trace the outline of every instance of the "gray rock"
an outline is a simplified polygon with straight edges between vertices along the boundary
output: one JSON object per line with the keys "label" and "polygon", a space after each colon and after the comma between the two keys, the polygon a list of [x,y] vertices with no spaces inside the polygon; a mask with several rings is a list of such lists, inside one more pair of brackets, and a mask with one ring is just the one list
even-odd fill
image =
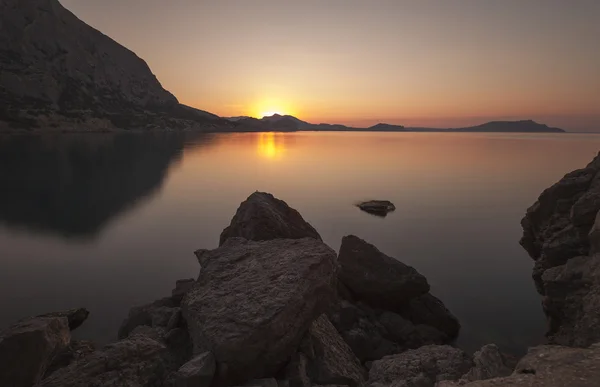
{"label": "gray rock", "polygon": [[590,164],[584,168],[567,174],[558,182],[543,192],[538,199],[528,210],[521,222],[523,229],[523,234],[520,243],[537,263],[534,272],[534,278],[540,294],[544,294],[544,285],[541,279],[543,272],[550,268],[562,265],[574,257],[586,255],[590,252],[590,244],[588,240],[588,235],[594,223],[596,215],[600,209],[600,157],[596,157]]}
{"label": "gray rock", "polygon": [[316,320],[311,325],[308,332],[314,349],[314,357],[309,359],[310,378],[313,383],[322,384],[340,384],[355,387],[362,385],[365,380],[365,371],[351,349],[342,338],[326,316],[322,315]]}
{"label": "gray rock", "polygon": [[221,233],[219,246],[223,244],[229,237],[241,237],[250,240],[258,241],[275,239],[279,238],[284,239],[298,239],[308,237],[322,240],[317,231],[308,223],[303,219],[299,212],[287,205],[287,203],[276,198],[271,194],[257,191],[249,196],[239,207],[229,226]]}
{"label": "gray rock", "polygon": [[62,351],[55,356],[51,364],[47,369],[43,377],[47,377],[57,370],[65,367],[76,361],[78,361],[88,355],[95,351],[96,347],[94,343],[86,340],[71,340],[68,346]]}
{"label": "gray rock", "polygon": [[345,286],[349,288],[354,296],[372,306],[395,312],[411,299],[427,293],[430,289],[426,279],[413,268],[398,261],[382,253],[374,246],[355,236],[351,235],[343,238],[338,258],[340,266],[339,279]]}
{"label": "gray rock", "polygon": [[176,281],[176,287],[172,291],[172,298],[175,302],[176,305],[179,305],[184,296],[193,286],[196,281],[192,278],[188,279],[182,279]]}
{"label": "gray rock", "polygon": [[29,387],[38,382],[50,366],[55,357],[67,348],[71,337],[67,317],[38,317],[23,320],[0,332],[0,386],[21,387]]}
{"label": "gray rock", "polygon": [[285,368],[285,377],[290,387],[311,387],[311,381],[308,375],[308,359],[304,353],[295,353],[292,357],[289,363]]}
{"label": "gray rock", "polygon": [[216,364],[214,356],[211,352],[205,352],[195,357],[191,360],[183,365],[177,372],[175,377],[176,383],[176,387],[210,387],[216,370]]}
{"label": "gray rock", "polygon": [[370,369],[368,383],[372,386],[414,386],[433,387],[436,382],[444,380],[457,380],[471,368],[472,363],[468,356],[461,350],[448,346],[430,345],[391,356],[387,356],[380,360],[374,361]]}
{"label": "gray rock", "polygon": [[371,201],[362,202],[357,205],[360,209],[371,214],[382,216],[386,216],[390,212],[395,211],[396,208],[392,202],[385,200],[369,200]]}
{"label": "gray rock", "polygon": [[[541,346],[530,349],[528,353],[518,364],[513,374],[507,377],[490,379],[462,384],[467,387],[547,387],[596,387],[600,385],[600,369],[598,365],[600,361],[600,347],[596,344],[587,349],[562,347],[558,346]],[[460,384],[439,383],[436,387],[453,387]]]}
{"label": "gray rock", "polygon": [[174,310],[167,324],[166,329],[168,331],[182,326],[184,323],[181,312],[181,308],[174,308]]}
{"label": "gray rock", "polygon": [[214,250],[204,252],[201,257],[202,269],[196,285],[187,293],[182,302],[182,312],[193,340],[195,352],[210,351],[214,353],[217,363],[217,383],[235,384],[254,378],[269,377],[282,368],[294,352],[313,320],[327,310],[335,296],[336,272],[336,257],[334,251],[315,238],[294,239],[280,239],[258,242],[250,241],[240,238],[229,238],[222,246]]}
{"label": "gray rock", "polygon": [[590,255],[596,254],[600,252],[600,210],[597,215],[593,225],[588,235],[588,239],[590,244]]}
{"label": "gray rock", "polygon": [[579,257],[570,259],[566,264],[546,270],[542,277],[545,289],[545,295],[542,303],[549,322],[547,335],[549,343],[564,345],[586,347],[600,340],[600,254],[589,257]]}
{"label": "gray rock", "polygon": [[167,297],[145,305],[133,307],[130,311],[127,318],[123,322],[119,328],[118,337],[120,339],[126,338],[132,330],[141,325],[153,327],[166,327],[172,315],[176,310],[176,305],[173,299]]}
{"label": "gray rock", "polygon": [[484,346],[474,354],[473,358],[474,366],[462,378],[470,381],[491,379],[492,378],[502,377],[510,375],[513,371],[506,363],[506,361],[499,349],[495,344],[489,344]]}
{"label": "gray rock", "polygon": [[279,387],[278,382],[276,379],[272,378],[264,378],[262,379],[256,379],[249,381],[242,385],[245,387]]}
{"label": "gray rock", "polygon": [[81,21],[56,0],[0,0],[0,45],[3,51],[0,61],[2,72],[0,79],[0,128],[39,128],[45,130],[59,129],[90,130],[165,128],[188,128],[207,129],[215,125],[231,126],[228,122],[212,114],[179,104],[176,98],[162,87],[146,63],[136,55],[110,38]]}
{"label": "gray rock", "polygon": [[117,386],[122,387],[159,386],[163,385],[169,373],[175,371],[173,363],[165,346],[157,341],[142,335],[136,335],[124,340],[108,345],[101,349],[97,350],[64,368],[58,370],[42,381],[37,387],[86,387],[90,386],[101,387]]}
{"label": "gray rock", "polygon": [[445,306],[443,302],[429,293],[423,295],[410,300],[406,304],[399,309],[398,313],[415,324],[427,325],[432,327],[445,334],[450,339],[456,338],[460,330],[460,324],[458,320]]}
{"label": "gray rock", "polygon": [[90,313],[87,309],[83,308],[76,308],[65,311],[49,313],[38,316],[39,317],[66,317],[68,320],[69,330],[74,330],[83,324],[88,317]]}

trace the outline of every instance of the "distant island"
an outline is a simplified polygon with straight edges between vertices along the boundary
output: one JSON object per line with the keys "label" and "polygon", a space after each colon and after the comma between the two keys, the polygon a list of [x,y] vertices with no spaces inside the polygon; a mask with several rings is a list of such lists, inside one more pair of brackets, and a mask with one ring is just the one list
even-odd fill
{"label": "distant island", "polygon": [[248,117],[221,118],[216,115],[181,104],[175,96],[163,88],[144,60],[131,51],[82,21],[55,0],[5,0],[0,3],[0,41],[2,48],[0,55],[2,74],[0,78],[0,131],[35,131],[39,132],[141,130],[193,130],[207,132],[313,131],[431,132],[564,132],[533,121],[491,122],[474,127],[449,129],[413,128],[383,123],[366,128],[356,128],[343,125],[323,123],[315,124],[306,122],[292,116],[277,114],[259,119]]}
{"label": "distant island", "polygon": [[266,116],[260,119],[244,116],[227,118],[233,125],[229,130],[238,132],[287,131],[350,131],[373,132],[479,132],[483,133],[498,132],[531,133],[564,133],[565,130],[548,126],[531,120],[507,121],[494,121],[471,127],[453,128],[439,128],[407,127],[400,125],[381,123],[365,128],[357,127],[352,127],[339,124],[331,124],[323,123],[315,124],[304,121],[290,115],[283,115],[275,114],[271,116]]}

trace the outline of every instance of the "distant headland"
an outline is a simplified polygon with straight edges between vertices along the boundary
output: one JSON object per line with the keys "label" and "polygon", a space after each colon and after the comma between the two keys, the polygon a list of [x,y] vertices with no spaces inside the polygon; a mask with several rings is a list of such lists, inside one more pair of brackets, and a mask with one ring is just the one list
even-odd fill
{"label": "distant headland", "polygon": [[479,132],[483,133],[490,132],[550,133],[564,133],[565,130],[548,126],[531,120],[507,121],[492,121],[476,126],[456,128],[441,128],[407,127],[400,125],[381,123],[365,128],[359,127],[352,127],[339,124],[333,124],[323,123],[315,124],[304,121],[290,115],[283,115],[275,114],[271,116],[266,116],[260,119],[245,116],[226,118],[235,125],[230,130],[238,132],[283,131],[351,131],[374,132]]}

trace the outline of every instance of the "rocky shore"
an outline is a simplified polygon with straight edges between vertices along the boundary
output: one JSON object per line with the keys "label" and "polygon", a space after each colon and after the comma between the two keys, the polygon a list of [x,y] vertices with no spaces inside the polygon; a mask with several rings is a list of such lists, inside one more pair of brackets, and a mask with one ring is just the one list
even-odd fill
{"label": "rocky shore", "polygon": [[420,387],[483,386],[600,386],[600,361],[598,290],[598,255],[600,228],[600,161],[598,157],[584,169],[569,174],[542,194],[523,220],[524,235],[521,243],[536,261],[534,275],[549,321],[548,344],[532,348],[518,363],[502,353],[495,344],[487,344],[471,356],[452,344],[461,329],[458,320],[431,291],[427,279],[418,271],[354,235],[344,237],[338,254],[325,244],[317,231],[294,209],[268,193],[255,192],[241,204],[228,227],[222,232],[218,249],[194,251],[200,266],[199,276],[177,281],[171,295],[148,304],[132,308],[119,329],[118,341],[97,349],[91,342],[73,340],[70,333],[88,318],[88,310],[78,309],[23,319],[0,333],[0,386],[18,387],[119,386],[169,386],[173,387],[210,386],[304,387],[321,386]]}

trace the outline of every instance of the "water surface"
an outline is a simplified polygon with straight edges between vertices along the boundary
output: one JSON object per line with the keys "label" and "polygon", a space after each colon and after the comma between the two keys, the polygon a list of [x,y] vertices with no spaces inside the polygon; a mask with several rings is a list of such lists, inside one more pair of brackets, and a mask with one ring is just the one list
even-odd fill
{"label": "water surface", "polygon": [[[116,338],[117,329],[130,307],[168,295],[177,279],[198,276],[198,265],[192,253],[197,248],[216,248],[221,230],[227,226],[239,203],[255,190],[268,191],[295,207],[319,231],[325,242],[337,251],[343,235],[356,234],[426,275],[434,293],[457,315],[463,326],[459,344],[469,351],[491,341],[516,354],[541,341],[545,326],[539,298],[530,277],[532,262],[518,243],[521,233],[520,218],[541,192],[566,173],[587,164],[600,149],[600,136],[577,134],[306,133],[253,133],[245,134],[202,135],[198,134],[16,136],[0,138],[0,327],[24,316],[86,305],[93,315],[76,333],[103,343]],[[387,199],[395,203],[397,211],[382,219],[362,212],[352,204],[365,199]]]}

